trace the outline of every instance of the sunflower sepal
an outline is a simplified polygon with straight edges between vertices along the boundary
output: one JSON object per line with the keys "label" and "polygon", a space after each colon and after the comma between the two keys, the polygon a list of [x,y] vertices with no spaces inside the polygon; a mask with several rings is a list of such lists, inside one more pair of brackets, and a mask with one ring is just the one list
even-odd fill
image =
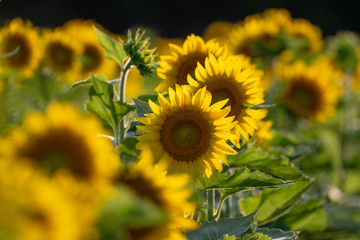
{"label": "sunflower sepal", "polygon": [[105,50],[105,57],[118,63],[121,68],[123,68],[125,59],[127,58],[127,53],[124,48],[124,44],[120,42],[114,41],[110,36],[105,33],[101,31],[95,26],[93,26],[97,35],[99,43]]}

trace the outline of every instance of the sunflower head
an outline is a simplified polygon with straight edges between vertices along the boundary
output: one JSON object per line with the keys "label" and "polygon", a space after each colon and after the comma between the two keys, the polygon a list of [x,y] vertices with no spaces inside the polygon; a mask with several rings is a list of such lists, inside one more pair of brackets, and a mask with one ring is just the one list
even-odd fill
{"label": "sunflower head", "polygon": [[80,226],[77,221],[76,209],[77,205],[72,202],[67,196],[50,181],[19,159],[6,159],[0,158],[0,233],[9,233],[5,237],[13,236],[13,239],[46,240],[51,239],[55,240],[66,239],[72,240],[81,239],[82,229],[88,227],[84,225]]}
{"label": "sunflower head", "polygon": [[94,24],[98,29],[104,29],[100,25],[93,21],[89,20],[79,20],[75,19],[67,22],[64,26],[64,28],[68,34],[82,46],[82,51],[79,58],[78,58],[81,63],[81,78],[85,78],[91,74],[103,74],[109,79],[114,79],[117,72],[118,65],[113,61],[108,60],[105,56],[105,51],[98,42],[96,33],[93,28]]}
{"label": "sunflower head", "polygon": [[298,61],[292,64],[281,66],[279,70],[280,77],[282,78],[283,92],[283,98],[284,103],[287,107],[294,115],[316,121],[323,122],[335,112],[335,108],[341,93],[341,87],[334,77],[334,76],[338,76],[332,67],[326,64],[315,63],[308,65],[300,61]]}
{"label": "sunflower head", "polygon": [[215,104],[211,104],[212,98],[210,92],[203,88],[193,93],[188,87],[176,85],[175,89],[169,88],[169,99],[167,99],[161,94],[158,95],[159,106],[150,101],[149,103],[153,113],[146,114],[144,118],[138,118],[139,121],[145,125],[137,127],[146,133],[138,137],[139,142],[136,147],[142,149],[148,145],[150,145],[155,157],[156,161],[163,161],[168,164],[170,173],[179,172],[187,173],[195,179],[197,178],[201,179],[204,175],[210,176],[216,174],[216,170],[222,170],[222,162],[227,164],[225,154],[233,154],[237,153],[225,142],[229,139],[236,137],[229,131],[235,126],[236,122],[233,122],[234,116],[226,117],[230,110],[228,107],[223,108],[227,101],[221,101]]}
{"label": "sunflower head", "polygon": [[156,91],[161,91],[165,90],[169,87],[175,88],[175,84],[184,85],[188,84],[187,79],[188,74],[193,75],[198,62],[202,65],[210,52],[215,56],[227,55],[227,49],[225,46],[221,46],[218,41],[214,40],[210,40],[206,42],[199,36],[193,35],[188,36],[181,47],[173,44],[169,44],[169,46],[172,54],[160,56],[159,67],[157,70],[157,74],[163,81],[157,86]]}
{"label": "sunflower head", "polygon": [[49,107],[45,113],[32,113],[26,116],[22,126],[11,132],[4,141],[2,153],[10,157],[19,158],[25,158],[38,169],[50,176],[56,177],[60,175],[72,176],[73,180],[94,184],[110,178],[115,174],[119,165],[119,160],[113,149],[112,143],[107,139],[97,135],[105,133],[99,121],[94,117],[81,115],[72,106],[64,104],[54,104]]}
{"label": "sunflower head", "polygon": [[219,57],[217,60],[212,54],[205,61],[204,67],[199,63],[195,71],[195,79],[190,76],[188,78],[190,85],[195,89],[201,88],[205,86],[212,96],[212,105],[220,101],[227,100],[226,106],[232,107],[228,115],[234,117],[237,123],[231,131],[235,134],[236,138],[232,142],[238,147],[240,147],[239,142],[240,135],[249,141],[249,136],[253,135],[257,125],[256,120],[259,120],[265,117],[266,113],[263,109],[256,110],[245,107],[247,105],[257,105],[264,102],[264,96],[263,89],[260,82],[260,75],[251,64],[247,64],[246,59],[240,56],[234,56],[226,58]]}
{"label": "sunflower head", "polygon": [[156,226],[128,229],[128,233],[129,239],[139,240],[146,239],[185,239],[182,231],[188,231],[197,227],[197,223],[184,216],[190,216],[194,209],[194,205],[189,200],[192,194],[188,186],[189,180],[187,175],[167,175],[166,170],[166,166],[162,162],[154,166],[152,153],[148,148],[144,148],[139,157],[139,161],[122,172],[116,182],[126,186],[138,196],[152,202],[168,214],[168,219],[166,222]]}
{"label": "sunflower head", "polygon": [[2,64],[2,71],[5,72],[10,71],[8,72],[14,71],[22,76],[26,77],[30,77],[33,73],[39,66],[41,59],[43,55],[43,43],[38,33],[38,29],[34,27],[30,21],[24,21],[19,18],[15,18],[7,24],[0,29],[0,35],[1,39],[0,44],[0,55],[11,53],[17,49],[16,53],[8,57],[1,59],[0,60]]}
{"label": "sunflower head", "polygon": [[273,121],[271,120],[267,120],[269,121],[258,121],[258,128],[255,132],[254,137],[255,145],[263,148],[267,148],[268,146],[267,140],[268,141],[272,139],[273,139],[273,135],[270,130],[273,124]]}
{"label": "sunflower head", "polygon": [[145,31],[138,29],[134,35],[131,30],[128,31],[127,40],[124,44],[124,48],[127,53],[130,57],[131,61],[140,71],[141,75],[146,76],[150,76],[154,74],[157,66],[156,61],[155,63],[156,53],[154,55],[155,49],[150,49],[150,41],[149,43],[150,38],[144,38]]}

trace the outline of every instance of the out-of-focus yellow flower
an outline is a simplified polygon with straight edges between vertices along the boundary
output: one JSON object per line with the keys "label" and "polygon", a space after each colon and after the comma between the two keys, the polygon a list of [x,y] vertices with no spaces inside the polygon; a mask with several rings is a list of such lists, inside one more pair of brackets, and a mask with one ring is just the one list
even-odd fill
{"label": "out-of-focus yellow flower", "polygon": [[82,230],[89,226],[79,225],[77,213],[76,205],[61,191],[53,183],[38,172],[34,171],[31,167],[18,159],[11,160],[0,158],[0,237],[6,239],[21,240],[25,239],[30,240],[61,240],[65,239],[74,240],[78,240],[83,239]]}
{"label": "out-of-focus yellow flower", "polygon": [[98,42],[96,33],[93,26],[97,26],[98,28],[103,29],[100,25],[95,22],[90,20],[71,20],[64,25],[65,30],[71,37],[73,39],[79,42],[80,45],[82,45],[82,53],[80,54],[81,70],[81,78],[85,78],[93,74],[101,74],[105,75],[108,79],[112,79],[116,77],[117,69],[118,66],[116,62],[106,59],[105,55],[105,51],[103,47]]}
{"label": "out-of-focus yellow flower", "polygon": [[193,74],[196,67],[197,63],[204,64],[205,59],[208,55],[210,53],[217,57],[221,55],[225,55],[227,53],[226,48],[222,46],[215,40],[211,40],[205,43],[203,39],[199,36],[192,35],[188,36],[184,43],[182,47],[173,44],[169,44],[171,51],[171,55],[161,55],[159,63],[160,67],[156,70],[158,75],[163,81],[156,87],[155,91],[161,91],[165,90],[169,87],[173,88],[176,84],[180,85],[184,85],[188,84],[187,79],[188,74]]}
{"label": "out-of-focus yellow flower", "polygon": [[81,72],[82,67],[80,61],[77,60],[84,50],[82,45],[76,39],[72,38],[68,31],[65,31],[65,29],[60,27],[55,29],[44,29],[44,37],[46,41],[44,65],[52,71],[56,73],[62,80],[70,84],[81,80]]}
{"label": "out-of-focus yellow flower", "polygon": [[36,69],[38,68],[41,60],[43,56],[43,43],[39,35],[38,29],[34,27],[30,21],[24,21],[20,18],[15,18],[7,24],[0,29],[0,55],[8,54],[12,52],[18,48],[17,53],[11,56],[0,59],[1,67],[0,72],[5,73],[15,72],[21,77],[31,77]]}
{"label": "out-of-focus yellow flower", "polygon": [[223,108],[226,102],[225,100],[211,105],[212,97],[209,91],[204,88],[199,89],[194,95],[189,89],[186,84],[182,86],[176,85],[176,89],[169,88],[169,100],[159,93],[158,98],[160,106],[156,105],[151,100],[149,103],[153,113],[146,114],[145,117],[137,118],[145,126],[138,126],[138,128],[147,133],[137,137],[139,141],[136,147],[142,149],[150,145],[156,160],[168,162],[170,173],[188,173],[192,178],[201,180],[206,173],[208,177],[216,173],[217,169],[222,170],[222,165],[221,161],[227,164],[227,160],[224,154],[235,154],[236,152],[226,143],[227,139],[237,138],[229,132],[237,123],[233,121],[234,117],[225,117],[230,111],[230,107]]}
{"label": "out-of-focus yellow flower", "polygon": [[156,49],[156,53],[159,55],[170,55],[171,53],[171,49],[169,46],[169,44],[172,44],[180,46],[181,45],[184,43],[184,39],[178,38],[159,38],[155,43]]}
{"label": "out-of-focus yellow flower", "polygon": [[128,229],[127,233],[130,240],[143,240],[160,239],[169,240],[178,239],[184,240],[186,239],[182,232],[195,229],[198,225],[195,221],[185,216],[190,216],[194,210],[194,204],[189,201],[193,191],[188,187],[189,181],[188,175],[166,175],[166,166],[162,163],[153,166],[153,155],[149,148],[144,148],[141,153],[138,162],[130,167],[127,171],[120,175],[116,182],[120,182],[126,186],[137,195],[142,198],[151,201],[166,212],[169,217],[167,221],[157,226],[142,228]]}
{"label": "out-of-focus yellow flower", "polygon": [[255,145],[256,145],[263,148],[267,148],[268,145],[267,145],[266,141],[270,140],[273,138],[273,134],[270,131],[271,128],[273,124],[273,121],[271,120],[267,120],[269,121],[258,121],[258,128],[255,132],[254,137]]}
{"label": "out-of-focus yellow flower", "polygon": [[229,35],[233,27],[233,24],[229,22],[225,21],[215,21],[208,25],[205,30],[203,36],[205,41],[208,41],[212,39],[216,39],[217,41],[223,45],[227,44],[228,38],[229,40]]}

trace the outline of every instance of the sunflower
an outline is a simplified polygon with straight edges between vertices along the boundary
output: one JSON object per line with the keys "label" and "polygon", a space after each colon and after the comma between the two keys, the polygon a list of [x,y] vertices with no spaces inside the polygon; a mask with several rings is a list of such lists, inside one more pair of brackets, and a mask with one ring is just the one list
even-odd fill
{"label": "sunflower", "polygon": [[128,169],[122,173],[116,181],[126,186],[138,196],[152,202],[157,206],[168,214],[168,221],[156,226],[149,227],[133,228],[129,227],[127,232],[130,240],[161,239],[161,240],[186,239],[182,232],[192,230],[197,227],[197,223],[184,215],[190,216],[194,209],[194,204],[189,201],[193,191],[188,188],[189,180],[188,175],[166,175],[166,165],[162,164],[153,165],[153,155],[147,146],[142,151],[139,157],[139,161],[135,163]]}
{"label": "sunflower", "polygon": [[110,178],[117,170],[119,160],[113,149],[112,142],[108,139],[103,137],[99,137],[98,134],[105,133],[99,120],[92,116],[82,116],[70,105],[57,103],[50,106],[45,113],[32,113],[26,116],[22,126],[15,129],[2,141],[1,153],[7,156],[14,158],[27,158],[30,163],[50,176],[63,175],[61,174],[69,175],[76,180],[90,183],[94,183],[101,179]]}
{"label": "sunflower", "polygon": [[81,80],[81,71],[82,67],[80,62],[77,60],[83,51],[82,45],[75,39],[72,38],[67,31],[63,28],[58,28],[54,29],[44,29],[44,36],[46,41],[45,56],[45,65],[51,70],[58,74],[60,78],[61,78],[68,83],[71,84],[77,81]]}
{"label": "sunflower", "polygon": [[294,115],[320,122],[325,122],[327,118],[333,114],[341,92],[338,82],[335,82],[333,69],[329,66],[323,65],[321,67],[316,63],[308,66],[304,62],[298,61],[293,64],[281,66],[278,71],[282,80],[283,90],[282,98],[286,106]]}
{"label": "sunflower", "polygon": [[173,44],[169,44],[171,51],[171,55],[166,55],[160,56],[159,64],[159,68],[157,68],[157,74],[163,81],[156,87],[155,91],[161,91],[165,90],[169,87],[173,87],[176,85],[174,84],[183,85],[187,84],[187,74],[193,74],[197,64],[199,61],[202,65],[205,59],[208,55],[210,53],[217,57],[221,55],[225,55],[227,51],[225,47],[221,46],[216,40],[211,40],[205,43],[203,39],[199,36],[191,34],[184,42],[182,47]]}
{"label": "sunflower", "polygon": [[184,39],[178,38],[159,38],[155,43],[156,49],[156,53],[159,55],[167,55],[171,54],[171,50],[168,44],[181,45],[184,43]]}
{"label": "sunflower", "polygon": [[228,38],[229,40],[229,35],[233,27],[233,24],[229,22],[225,21],[215,21],[208,25],[205,30],[203,35],[205,40],[217,39],[220,43],[224,45],[227,44]]}
{"label": "sunflower", "polygon": [[309,21],[305,19],[293,19],[290,23],[289,21],[287,25],[285,28],[285,32],[293,36],[305,39],[308,43],[306,49],[306,50],[313,51],[320,51],[322,48],[324,44],[323,45],[322,34],[321,29],[317,26],[314,25]]}
{"label": "sunflower", "polygon": [[153,112],[145,115],[147,117],[137,118],[145,126],[138,126],[138,128],[147,133],[138,137],[137,148],[142,149],[149,144],[154,153],[155,159],[169,163],[169,173],[180,172],[184,172],[188,173],[195,179],[197,178],[201,180],[204,174],[208,177],[216,173],[216,169],[222,170],[222,162],[227,163],[225,154],[237,154],[226,142],[228,138],[235,138],[235,136],[228,131],[235,126],[236,122],[233,122],[234,117],[225,117],[230,111],[229,107],[222,109],[227,100],[211,105],[212,97],[209,91],[204,88],[200,89],[194,94],[190,91],[188,87],[176,85],[176,89],[169,88],[169,101],[160,92],[158,95],[159,106],[149,100],[150,106]]}
{"label": "sunflower", "polygon": [[0,237],[6,239],[20,240],[24,239],[31,240],[58,240],[65,239],[74,240],[81,239],[81,232],[83,227],[78,224],[76,212],[76,206],[63,192],[58,189],[47,179],[42,175],[35,171],[28,165],[21,161],[5,159],[0,159]]}
{"label": "sunflower", "polygon": [[225,106],[230,106],[231,110],[228,115],[234,117],[237,122],[236,126],[230,131],[237,137],[234,139],[229,139],[238,147],[240,147],[239,142],[240,135],[249,141],[249,135],[253,135],[255,130],[257,127],[257,121],[265,117],[267,111],[263,109],[258,110],[244,107],[246,105],[252,106],[260,104],[264,102],[264,98],[263,89],[260,84],[259,72],[254,71],[253,67],[247,67],[243,57],[235,56],[224,58],[220,57],[217,59],[211,54],[205,61],[205,68],[199,63],[195,71],[195,79],[189,75],[188,78],[190,85],[196,89],[201,88],[205,86],[212,96],[212,104],[227,99],[229,100]]}
{"label": "sunflower", "polygon": [[0,29],[0,55],[4,55],[10,53],[19,48],[16,54],[9,57],[4,58],[0,60],[2,66],[1,71],[4,72],[10,71],[8,72],[14,71],[20,74],[20,76],[27,77],[31,77],[36,69],[38,68],[43,55],[43,45],[38,33],[38,29],[34,27],[30,21],[24,21],[20,18],[15,18],[7,24]]}
{"label": "sunflower", "polygon": [[97,28],[104,29],[98,24],[90,20],[70,20],[63,26],[73,39],[77,40],[82,47],[82,52],[80,57],[81,65],[81,78],[85,78],[91,74],[104,74],[108,79],[112,79],[116,77],[117,69],[118,65],[114,61],[108,60],[105,56],[105,50],[98,42],[97,36],[95,31],[93,25],[99,27]]}

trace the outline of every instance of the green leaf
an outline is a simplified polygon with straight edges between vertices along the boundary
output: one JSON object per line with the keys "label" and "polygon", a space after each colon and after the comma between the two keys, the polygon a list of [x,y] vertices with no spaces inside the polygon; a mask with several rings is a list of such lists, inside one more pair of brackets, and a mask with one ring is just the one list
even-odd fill
{"label": "green leaf", "polygon": [[240,240],[270,240],[272,239],[268,236],[261,233],[250,233],[246,234],[239,239]]}
{"label": "green leaf", "polygon": [[230,236],[227,234],[223,236],[222,240],[237,240],[241,238],[239,238],[234,236]]}
{"label": "green leaf", "polygon": [[[86,85],[92,83],[92,76],[90,75],[89,77],[83,80],[73,83],[67,90],[67,91],[71,91],[72,90],[79,86]],[[100,74],[97,74],[93,76],[97,77],[95,78],[101,79],[105,79],[106,82],[106,77],[104,75]]]}
{"label": "green leaf", "polygon": [[124,46],[121,42],[117,42],[113,40],[110,36],[103,32],[98,29],[94,26],[94,28],[96,32],[98,40],[100,44],[105,50],[105,57],[111,60],[115,61],[119,64],[121,68],[123,68],[124,60],[126,59],[127,55],[126,50],[125,52]]}
{"label": "green leaf", "polygon": [[113,100],[113,89],[112,85],[107,82],[103,77],[99,78],[92,75],[92,79],[93,85],[89,91],[89,96],[90,98],[86,106],[88,111],[96,114],[108,122],[113,128],[113,129],[117,129],[117,126],[119,122],[126,114],[135,109],[134,106],[123,103],[118,102]]}
{"label": "green leaf", "polygon": [[263,173],[258,171],[252,172],[247,168],[243,168],[241,169],[237,169],[234,173],[228,174],[224,173],[220,173],[217,177],[205,178],[205,182],[206,186],[204,190],[211,189],[216,189],[221,190],[224,195],[227,196],[236,192],[248,189],[252,189],[259,188],[280,186],[286,184],[286,182],[282,180]]}
{"label": "green leaf", "polygon": [[145,102],[148,102],[149,99],[154,102],[156,103],[158,100],[158,94],[144,94],[146,95],[141,95],[137,97],[137,99]]}
{"label": "green leaf", "polygon": [[257,213],[254,219],[262,223],[271,221],[279,217],[294,204],[297,200],[301,198],[302,195],[314,182],[307,179],[303,179],[288,186],[282,187],[283,188],[264,190],[260,195],[251,195],[239,201],[240,210],[244,216],[257,210]]}
{"label": "green leaf", "polygon": [[228,234],[229,236],[234,235],[235,237],[239,237],[247,231],[253,226],[252,222],[256,213],[252,213],[247,216],[243,217],[231,218],[222,219],[218,221],[213,220],[212,222],[208,222],[203,224],[200,229],[192,231],[186,233],[186,237],[190,240],[217,240],[222,238],[224,234]]}
{"label": "green leaf", "polygon": [[256,232],[261,233],[270,237],[271,237],[272,240],[290,240],[297,239],[299,232],[287,232],[280,229],[272,229],[262,228],[258,228],[257,227]]}
{"label": "green leaf", "polygon": [[283,219],[285,225],[290,227],[291,230],[298,230],[310,232],[317,232],[325,230],[327,218],[326,215],[322,200],[316,199],[311,199],[303,203],[299,203],[295,204],[291,211],[284,216]]}
{"label": "green leaf", "polygon": [[136,98],[132,98],[135,103],[137,111],[138,118],[139,117],[143,117],[145,115],[143,114],[152,113],[152,110],[147,102],[142,101]]}
{"label": "green leaf", "polygon": [[231,167],[247,167],[253,170],[258,170],[264,172],[273,176],[279,178],[283,179],[296,180],[302,177],[303,175],[301,171],[289,162],[288,158],[275,156],[268,154],[270,153],[262,152],[260,149],[250,148],[241,152],[237,155],[229,155],[228,160]]}

